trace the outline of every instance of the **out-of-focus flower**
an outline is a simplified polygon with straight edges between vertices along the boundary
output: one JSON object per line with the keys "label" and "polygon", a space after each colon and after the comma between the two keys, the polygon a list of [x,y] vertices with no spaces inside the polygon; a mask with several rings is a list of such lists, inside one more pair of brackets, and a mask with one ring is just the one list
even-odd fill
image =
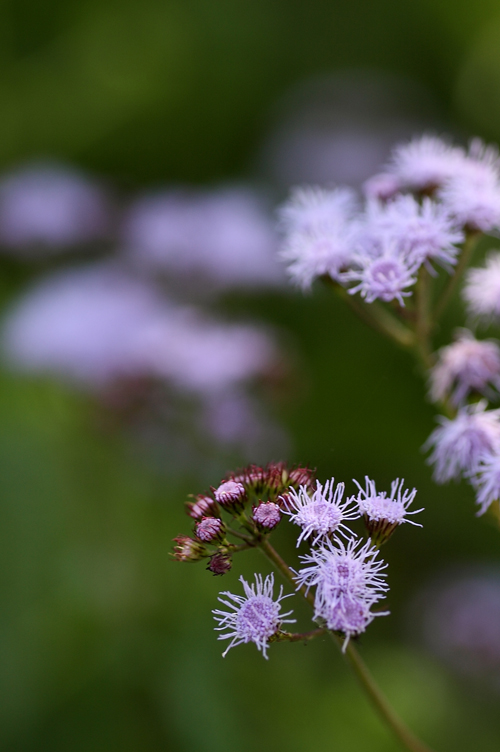
{"label": "out-of-focus flower", "polygon": [[213,610],[214,617],[219,625],[215,630],[229,630],[224,634],[219,635],[219,640],[230,639],[230,643],[224,652],[223,657],[233,647],[244,643],[253,642],[266,659],[269,639],[279,631],[283,623],[295,623],[295,619],[288,619],[292,611],[281,614],[281,601],[291,595],[283,595],[282,585],[276,601],[273,597],[274,579],[274,574],[268,575],[264,581],[261,575],[255,574],[255,584],[250,585],[243,577],[239,577],[245,593],[245,597],[226,592],[221,593],[218,600],[232,611]]}
{"label": "out-of-focus flower", "polygon": [[196,276],[222,287],[271,284],[280,284],[283,275],[275,258],[277,241],[272,224],[258,195],[245,188],[223,188],[204,192],[192,192],[168,191],[143,197],[131,206],[125,219],[123,237],[128,256],[139,268],[189,277]]}
{"label": "out-of-focus flower", "polygon": [[54,373],[94,388],[101,388],[122,377],[146,375],[161,379],[186,392],[204,395],[225,389],[256,377],[270,368],[275,356],[274,346],[268,334],[252,326],[220,323],[202,316],[200,312],[175,306],[165,300],[153,286],[124,272],[119,266],[101,264],[86,268],[61,272],[41,281],[12,308],[4,324],[3,341],[6,355],[11,364],[28,371]]}
{"label": "out-of-focus flower", "polygon": [[491,251],[487,256],[485,266],[483,267],[469,269],[466,274],[466,282],[463,290],[463,294],[469,314],[486,319],[500,318],[500,253]]}
{"label": "out-of-focus flower", "polygon": [[363,186],[363,191],[367,199],[384,202],[394,197],[401,189],[401,184],[397,176],[386,171],[385,173],[379,173],[366,180]]}
{"label": "out-of-focus flower", "polygon": [[281,227],[284,234],[284,241],[281,256],[288,264],[288,271],[293,280],[303,288],[308,288],[317,277],[327,274],[333,279],[339,280],[339,273],[347,267],[351,259],[355,241],[352,220],[355,207],[354,195],[348,188],[328,190],[317,188],[303,188],[295,191],[280,212]]}
{"label": "out-of-focus flower", "polygon": [[56,252],[68,247],[103,238],[109,226],[108,199],[101,188],[79,172],[59,165],[35,164],[20,169],[0,179],[0,245],[17,253],[33,254],[33,247],[43,247],[44,253]]}
{"label": "out-of-focus flower", "polygon": [[392,482],[390,494],[383,492],[377,492],[375,482],[365,476],[365,490],[354,480],[359,490],[358,497],[355,499],[360,513],[364,516],[365,522],[373,542],[383,542],[387,540],[398,525],[408,522],[413,525],[423,527],[420,524],[408,519],[408,515],[420,513],[423,509],[414,510],[409,513],[408,508],[413,501],[417,492],[415,488],[411,491],[405,489],[403,493],[404,480],[396,480]]}
{"label": "out-of-focus flower", "polygon": [[493,571],[471,571],[449,576],[436,584],[420,595],[418,602],[419,613],[423,615],[422,621],[423,635],[426,642],[435,654],[456,669],[470,676],[483,676],[492,678],[497,685],[500,678],[500,575]]}
{"label": "out-of-focus flower", "polygon": [[427,197],[420,203],[411,195],[402,195],[384,205],[374,201],[369,203],[361,233],[361,241],[376,252],[377,247],[383,248],[388,241],[412,263],[420,264],[426,261],[434,261],[448,267],[455,264],[458,251],[457,245],[463,241],[464,235],[457,227],[446,209]]}
{"label": "out-of-focus flower", "polygon": [[323,620],[329,629],[341,631],[346,636],[345,647],[351,636],[361,634],[376,616],[386,614],[370,612],[370,608],[384,597],[389,587],[384,581],[386,564],[382,560],[377,560],[378,550],[370,541],[361,546],[359,540],[350,540],[346,546],[341,540],[335,538],[333,542],[327,538],[318,549],[313,549],[311,554],[300,557],[308,566],[299,571],[295,579],[300,586],[315,587],[315,613],[314,618]]}
{"label": "out-of-focus flower", "polygon": [[471,143],[467,156],[458,161],[456,170],[439,190],[438,195],[449,212],[463,226],[486,233],[491,231],[500,225],[500,174],[499,167],[500,163],[497,150],[490,146],[486,146],[478,139],[474,139]]}
{"label": "out-of-focus flower", "polygon": [[428,460],[429,464],[434,464],[434,477],[437,483],[444,483],[452,479],[458,479],[463,475],[467,476],[476,471],[482,458],[500,447],[500,410],[486,410],[486,402],[482,401],[474,405],[466,406],[460,410],[455,418],[451,420],[441,416],[437,419],[441,424],[431,435],[424,446],[424,450],[433,447],[433,451]]}
{"label": "out-of-focus flower", "polygon": [[368,253],[356,253],[353,257],[352,262],[353,268],[342,275],[345,282],[358,281],[357,285],[349,289],[350,294],[359,293],[369,304],[378,299],[387,302],[397,300],[401,306],[405,306],[403,298],[412,295],[406,289],[416,283],[415,273],[421,263],[410,261],[392,243],[380,255],[374,256]]}
{"label": "out-of-focus flower", "polygon": [[476,502],[479,506],[478,516],[484,514],[488,509],[492,503],[500,499],[500,446],[496,446],[495,450],[484,454],[481,458],[478,464],[470,474],[471,481],[476,491]]}
{"label": "out-of-focus flower", "polygon": [[450,401],[455,405],[460,404],[472,390],[488,395],[491,394],[491,385],[500,390],[500,348],[495,342],[486,340],[482,341],[477,340],[469,330],[463,329],[457,331],[457,338],[455,342],[439,350],[437,363],[430,371],[430,393],[432,401],[440,401],[450,395]]}
{"label": "out-of-focus flower", "polygon": [[321,538],[338,532],[352,536],[350,529],[345,525],[345,521],[356,519],[359,515],[348,501],[342,501],[345,487],[343,482],[336,485],[333,478],[322,485],[318,480],[315,492],[310,494],[305,486],[301,486],[298,492],[291,486],[286,495],[286,507],[285,514],[289,515],[292,522],[301,527],[302,531],[298,537],[297,546],[305,539],[314,536],[312,545],[316,545]]}
{"label": "out-of-focus flower", "polygon": [[409,142],[397,145],[393,150],[390,163],[387,169],[388,172],[395,175],[404,187],[417,190],[432,190],[443,185],[447,180],[455,174],[464,157],[464,153],[462,149],[452,146],[444,140],[432,135],[424,135]]}

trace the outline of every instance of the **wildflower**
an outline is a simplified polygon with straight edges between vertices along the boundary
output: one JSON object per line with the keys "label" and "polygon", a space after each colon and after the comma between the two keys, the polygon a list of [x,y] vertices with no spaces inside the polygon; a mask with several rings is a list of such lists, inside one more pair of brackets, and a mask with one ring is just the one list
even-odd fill
{"label": "wildflower", "polygon": [[[48,254],[79,244],[103,238],[108,228],[108,200],[101,188],[79,172],[61,165],[40,163],[26,166],[0,180],[0,244],[19,252],[23,248],[36,246]],[[25,255],[30,250],[23,250]]]}
{"label": "wildflower", "polygon": [[148,271],[174,273],[177,280],[203,280],[205,287],[209,282],[217,288],[281,283],[282,274],[275,257],[277,242],[270,218],[259,195],[247,189],[236,187],[225,187],[207,191],[182,191],[168,190],[144,196],[132,204],[125,219],[123,238],[128,257],[138,267]]}
{"label": "wildflower", "polygon": [[458,164],[462,161],[464,154],[462,149],[454,147],[438,137],[426,134],[407,143],[396,146],[392,154],[388,172],[395,175],[405,187],[420,191],[426,190],[430,191],[444,184],[452,175],[456,173]]}
{"label": "wildflower", "polygon": [[382,254],[375,257],[367,253],[357,253],[353,258],[353,268],[342,276],[345,281],[358,281],[359,283],[349,290],[350,295],[359,292],[369,304],[378,299],[389,302],[395,299],[404,307],[404,297],[410,296],[411,292],[405,292],[406,288],[416,283],[415,273],[420,263],[410,262],[399,252],[393,247],[388,247]]}
{"label": "wildflower", "polygon": [[322,229],[329,229],[337,225],[342,224],[353,216],[356,206],[355,194],[351,189],[343,188],[328,190],[316,187],[307,187],[293,190],[290,200],[279,211],[280,225],[284,233],[288,235],[295,232],[303,234],[309,234]]}
{"label": "wildflower", "polygon": [[438,421],[442,424],[432,432],[423,449],[434,448],[427,462],[434,465],[434,477],[437,483],[443,483],[453,479],[459,479],[461,475],[475,472],[482,457],[496,449],[500,444],[500,410],[486,410],[486,402],[482,401],[476,404],[463,407],[452,420],[439,416]]}
{"label": "wildflower", "polygon": [[290,485],[297,489],[301,486],[306,486],[309,490],[314,490],[315,475],[315,471],[307,467],[299,467],[290,469],[288,480]]}
{"label": "wildflower", "polygon": [[240,578],[246,596],[235,595],[229,592],[222,592],[218,600],[233,611],[213,610],[214,617],[219,625],[215,630],[230,630],[226,633],[219,635],[219,640],[230,639],[230,644],[224,652],[223,657],[233,647],[243,643],[254,642],[267,660],[267,651],[269,639],[279,631],[282,624],[295,622],[295,620],[286,618],[291,615],[292,611],[281,614],[281,601],[291,595],[283,595],[283,589],[281,585],[278,599],[273,599],[274,578],[273,574],[268,575],[264,581],[261,575],[255,574],[255,584],[249,585],[244,578]]}
{"label": "wildflower", "polygon": [[469,475],[472,483],[476,491],[476,501],[479,506],[478,516],[484,514],[493,502],[500,499],[500,447],[497,446],[495,450],[484,454],[481,458],[477,466]]}
{"label": "wildflower", "polygon": [[478,139],[473,139],[467,156],[459,161],[456,170],[439,190],[439,197],[447,209],[456,219],[460,224],[476,231],[489,232],[500,225],[500,163],[497,150],[492,147],[487,147]]}
{"label": "wildflower", "polygon": [[219,518],[211,517],[203,517],[201,521],[196,524],[196,535],[202,542],[210,542],[223,539],[225,532],[225,527],[223,522]]}
{"label": "wildflower", "polygon": [[350,637],[363,632],[376,615],[385,615],[371,612],[370,607],[386,596],[388,586],[384,581],[386,564],[376,558],[379,550],[368,541],[360,547],[360,541],[351,539],[346,546],[340,539],[326,539],[318,549],[313,549],[311,554],[300,557],[308,566],[298,572],[295,578],[299,586],[316,587],[314,619],[324,620],[329,629],[341,631],[346,635],[345,647]]}
{"label": "wildflower", "polygon": [[496,252],[490,252],[487,257],[485,266],[481,268],[475,268],[469,269],[466,275],[466,282],[463,291],[463,296],[470,314],[476,316],[487,319],[500,317],[500,253]]}
{"label": "wildflower", "polygon": [[322,485],[318,480],[316,489],[310,496],[308,487],[303,486],[297,491],[291,487],[288,492],[286,505],[288,509],[285,513],[290,516],[292,522],[301,527],[302,531],[298,538],[297,547],[305,539],[315,536],[311,545],[316,545],[321,538],[332,534],[338,531],[344,534],[353,535],[348,527],[344,524],[346,520],[352,520],[358,518],[359,514],[350,507],[350,500],[342,502],[345,487],[343,482],[335,486],[333,478]]}
{"label": "wildflower", "polygon": [[354,244],[354,226],[351,221],[354,206],[353,193],[347,189],[338,189],[331,191],[316,189],[300,189],[293,194],[292,199],[281,209],[281,223],[285,236],[284,246],[281,253],[282,258],[289,263],[288,271],[294,281],[304,288],[309,288],[316,277],[327,275],[340,282],[340,274],[349,264]]}
{"label": "wildflower", "polygon": [[206,569],[212,572],[215,576],[219,575],[220,576],[225,574],[232,569],[232,560],[230,556],[222,552],[218,552],[211,557],[208,564]]}
{"label": "wildflower", "polygon": [[454,405],[460,404],[471,391],[479,392],[488,394],[488,384],[500,389],[500,348],[494,341],[478,341],[470,331],[463,329],[458,331],[457,341],[439,350],[439,360],[430,372],[431,394],[433,401],[444,400],[455,387],[450,398]]}
{"label": "wildflower", "polygon": [[364,490],[356,480],[353,481],[358,486],[359,492],[356,501],[360,512],[364,517],[367,528],[374,543],[381,543],[386,541],[398,525],[407,522],[416,526],[423,526],[408,519],[406,515],[420,513],[423,509],[408,512],[408,508],[415,498],[416,489],[403,491],[404,481],[397,479],[391,483],[391,490],[389,495],[385,492],[377,492],[375,482],[366,476],[365,478],[366,486]]}
{"label": "wildflower", "polygon": [[458,252],[457,244],[463,242],[464,234],[456,228],[456,224],[446,209],[429,198],[424,198],[420,204],[412,195],[403,195],[384,205],[374,202],[369,203],[364,224],[364,241],[376,247],[378,242],[382,248],[384,241],[391,243],[409,262],[419,264],[434,261],[448,267],[455,265]]}
{"label": "wildflower", "polygon": [[198,561],[208,554],[204,546],[198,541],[187,536],[179,536],[173,539],[176,544],[173,555],[178,561],[187,562],[193,562]]}
{"label": "wildflower", "polygon": [[224,507],[229,507],[245,499],[246,495],[244,486],[240,483],[232,480],[224,481],[214,492],[214,495],[217,501]]}
{"label": "wildflower", "polygon": [[262,502],[254,508],[252,517],[259,527],[265,530],[270,530],[276,527],[279,523],[281,518],[281,514],[279,505],[273,502]]}

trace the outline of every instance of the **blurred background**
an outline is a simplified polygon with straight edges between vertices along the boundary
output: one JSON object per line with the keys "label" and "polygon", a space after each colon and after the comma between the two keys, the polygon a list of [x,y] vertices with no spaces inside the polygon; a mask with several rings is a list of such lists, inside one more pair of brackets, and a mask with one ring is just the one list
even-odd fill
{"label": "blurred background", "polygon": [[[399,748],[375,716],[331,644],[275,645],[266,663],[251,644],[221,657],[211,615],[219,589],[238,590],[237,576],[270,571],[257,552],[243,552],[225,579],[170,561],[171,537],[191,530],[182,505],[189,493],[201,493],[230,469],[247,462],[283,459],[317,466],[319,477],[348,481],[369,474],[384,489],[397,475],[419,489],[422,531],[404,525],[388,546],[391,617],[373,623],[360,646],[384,690],[410,725],[438,750],[497,752],[500,738],[500,567],[498,530],[477,518],[470,488],[434,485],[420,449],[435,422],[424,385],[411,360],[359,323],[326,289],[304,296],[290,288],[276,259],[275,207],[299,181],[359,186],[386,161],[391,144],[426,130],[500,142],[500,7],[497,2],[363,0],[301,3],[294,0],[80,0],[72,3],[7,0],[0,6],[0,295],[1,309],[0,437],[2,600],[0,615],[0,748],[6,752],[160,752],[227,752],[394,751]],[[281,525],[276,544],[295,563],[294,535]],[[458,299],[440,334],[443,344],[463,317]],[[300,622],[306,630],[309,615],[297,604]]]}

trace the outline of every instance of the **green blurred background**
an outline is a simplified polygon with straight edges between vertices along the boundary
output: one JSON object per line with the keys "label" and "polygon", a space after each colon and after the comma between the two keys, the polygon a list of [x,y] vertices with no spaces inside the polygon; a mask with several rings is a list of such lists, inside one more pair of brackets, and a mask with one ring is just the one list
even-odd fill
{"label": "green blurred background", "polygon": [[[190,530],[182,506],[188,492],[202,492],[198,472],[170,477],[136,455],[125,435],[97,428],[89,399],[47,381],[15,378],[6,372],[0,378],[0,438],[2,598],[0,617],[0,748],[6,752],[119,752],[171,750],[177,752],[304,752],[312,750],[390,752],[399,748],[381,725],[330,643],[273,646],[266,663],[251,644],[233,651],[222,661],[210,613],[220,589],[237,589],[237,575],[269,570],[256,552],[242,554],[225,580],[209,576],[202,566],[185,566],[169,561],[170,538]],[[446,130],[500,141],[500,4],[491,0],[389,1],[257,0],[99,0],[37,3],[32,0],[9,0],[0,5],[0,169],[8,169],[34,157],[56,157],[100,175],[128,190],[164,183],[208,184],[221,180],[262,179],[261,153],[281,100],[293,86],[312,77],[359,69],[397,74],[426,89]],[[374,477],[383,487],[399,475],[418,488],[424,529],[402,528],[389,547],[392,617],[376,620],[362,641],[362,650],[389,697],[410,724],[438,750],[496,752],[500,745],[499,693],[490,686],[460,678],[428,654],[409,624],[408,603],[436,575],[450,566],[498,562],[498,531],[474,517],[473,495],[467,487],[435,487],[420,450],[434,423],[423,383],[409,358],[365,328],[322,288],[309,297],[286,292],[226,297],[227,311],[250,314],[283,328],[293,342],[297,389],[276,407],[292,438],[293,460],[316,465],[320,478]],[[27,272],[3,261],[2,299],[7,302],[23,285]],[[294,559],[293,535],[279,529],[280,547]],[[461,323],[458,301],[447,324]],[[308,615],[296,606],[306,629]]]}

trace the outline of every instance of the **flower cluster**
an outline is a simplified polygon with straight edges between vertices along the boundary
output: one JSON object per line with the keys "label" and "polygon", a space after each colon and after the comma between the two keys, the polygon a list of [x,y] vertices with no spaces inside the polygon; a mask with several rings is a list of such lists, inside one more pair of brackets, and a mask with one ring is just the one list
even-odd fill
{"label": "flower cluster", "polygon": [[434,263],[450,272],[456,263],[461,245],[467,234],[492,231],[500,227],[500,162],[495,150],[474,139],[468,151],[431,136],[424,136],[396,147],[384,172],[371,178],[365,185],[365,204],[360,208],[353,192],[345,188],[326,189],[302,188],[295,191],[280,212],[281,227],[284,237],[282,256],[294,281],[306,289],[317,277],[328,277],[336,284],[349,288],[349,294],[359,293],[369,304],[378,299],[384,302],[396,301],[402,307],[417,279],[422,264],[432,273]]}
{"label": "flower cluster", "polygon": [[[217,488],[188,502],[187,512],[195,522],[195,537],[181,536],[175,539],[176,546],[174,554],[176,560],[190,562],[209,557],[208,569],[215,574],[224,574],[230,569],[232,556],[241,549],[261,546],[268,557],[288,572],[288,577],[308,599],[313,588],[314,619],[321,627],[312,633],[293,634],[283,631],[282,625],[294,621],[287,618],[292,612],[281,614],[281,600],[285,597],[281,588],[277,599],[273,598],[274,577],[255,574],[255,584],[251,585],[240,576],[245,596],[235,595],[227,591],[220,594],[219,600],[231,610],[213,610],[218,630],[225,631],[218,639],[230,639],[228,648],[253,641],[266,658],[268,645],[273,641],[305,639],[327,629],[342,636],[345,650],[350,638],[362,633],[375,617],[389,613],[371,610],[388,592],[385,570],[387,565],[378,557],[378,549],[402,522],[412,522],[406,516],[423,510],[407,511],[417,492],[404,489],[404,481],[398,479],[392,483],[390,494],[377,491],[374,481],[367,477],[365,490],[356,482],[358,495],[344,499],[345,483],[336,484],[333,478],[323,484],[315,480],[313,471],[306,467],[289,468],[285,463],[273,463],[264,467],[253,465],[225,477]],[[308,541],[310,552],[299,557],[304,565],[299,571],[291,570],[269,545],[268,538],[284,516],[301,529],[296,546]],[[363,540],[346,524],[363,516],[370,539]],[[244,543],[230,543],[230,535]],[[226,524],[221,518],[225,515],[232,519]]]}

